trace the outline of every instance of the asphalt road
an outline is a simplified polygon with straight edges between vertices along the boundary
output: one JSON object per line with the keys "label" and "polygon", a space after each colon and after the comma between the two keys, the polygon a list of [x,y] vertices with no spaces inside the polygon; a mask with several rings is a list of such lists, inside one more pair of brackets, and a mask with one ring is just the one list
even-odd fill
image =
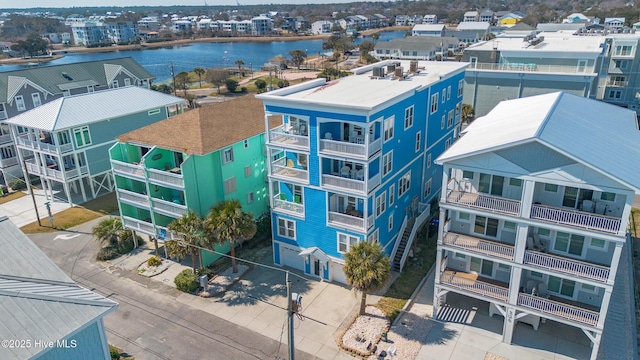
{"label": "asphalt road", "polygon": [[[99,246],[89,233],[94,221],[80,226],[76,232],[65,232],[28,235],[50,258],[79,284],[113,300],[120,304],[117,310],[105,317],[105,322],[109,343],[122,349],[139,360],[155,359],[287,359],[287,346],[264,336],[205,312],[180,303],[175,299],[183,293],[171,287],[116,267],[106,268],[96,263],[94,258]],[[310,355],[298,351],[295,356],[299,359],[311,359]],[[286,327],[282,339],[286,341]],[[58,236],[65,235],[66,239]]]}

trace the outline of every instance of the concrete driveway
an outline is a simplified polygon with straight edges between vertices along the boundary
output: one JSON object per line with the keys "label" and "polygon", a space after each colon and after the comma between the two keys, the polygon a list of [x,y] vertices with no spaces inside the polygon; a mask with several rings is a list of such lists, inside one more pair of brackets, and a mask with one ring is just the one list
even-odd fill
{"label": "concrete driveway", "polygon": [[[30,223],[37,221],[36,213],[34,209],[34,205],[32,197],[27,192],[27,196],[22,197],[0,205],[0,216],[8,216],[9,218],[16,226],[21,227]],[[42,220],[43,225],[51,225],[48,221],[48,215],[45,202],[49,201],[45,197],[44,190],[34,189],[34,195],[40,217]],[[55,198],[51,203],[51,210],[53,214],[62,211],[71,207],[68,202]]]}

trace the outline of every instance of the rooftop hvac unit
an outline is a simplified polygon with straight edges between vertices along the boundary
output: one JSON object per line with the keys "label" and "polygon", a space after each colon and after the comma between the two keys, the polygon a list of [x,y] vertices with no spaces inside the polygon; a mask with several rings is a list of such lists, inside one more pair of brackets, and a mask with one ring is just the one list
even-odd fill
{"label": "rooftop hvac unit", "polygon": [[395,69],[394,76],[398,77],[402,77],[403,75],[403,67],[398,67],[396,68]]}
{"label": "rooftop hvac unit", "polygon": [[391,65],[387,65],[387,73],[389,73],[389,74],[394,72],[396,68],[396,65],[394,64],[389,64]]}
{"label": "rooftop hvac unit", "polygon": [[411,61],[410,63],[410,67],[409,72],[412,73],[417,73],[417,68],[418,62],[416,61]]}
{"label": "rooftop hvac unit", "polygon": [[383,67],[374,67],[373,70],[373,76],[376,77],[384,77],[385,72]]}

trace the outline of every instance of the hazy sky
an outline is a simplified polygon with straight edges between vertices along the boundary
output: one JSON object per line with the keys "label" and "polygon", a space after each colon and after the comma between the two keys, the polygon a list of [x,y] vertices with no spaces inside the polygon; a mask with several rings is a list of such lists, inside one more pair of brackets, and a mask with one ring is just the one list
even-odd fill
{"label": "hazy sky", "polygon": [[[182,5],[204,5],[205,0],[63,0],[58,2],[49,0],[23,0],[19,1],[11,0],[0,0],[0,11],[3,8],[27,8],[44,7],[48,8],[57,6],[66,7],[110,6],[159,6]],[[352,2],[355,0],[238,0],[241,5],[274,4],[289,4],[293,3],[300,4],[308,4],[310,3],[321,4]],[[235,5],[237,0],[206,0],[208,5]],[[368,1],[366,0],[357,0],[360,1]]]}

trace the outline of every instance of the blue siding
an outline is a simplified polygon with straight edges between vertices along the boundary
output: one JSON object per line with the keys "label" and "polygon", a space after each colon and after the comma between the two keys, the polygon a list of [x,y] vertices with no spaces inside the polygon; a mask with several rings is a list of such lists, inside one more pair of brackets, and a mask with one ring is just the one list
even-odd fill
{"label": "blue siding", "polygon": [[98,322],[95,322],[81,331],[69,337],[62,339],[60,345],[65,346],[62,342],[66,340],[66,347],[55,347],[43,354],[39,359],[46,360],[70,360],[101,359],[105,359],[105,355],[98,326]]}
{"label": "blue siding", "polygon": [[280,255],[280,244],[276,242],[273,242],[274,264],[279,265],[281,264]]}

